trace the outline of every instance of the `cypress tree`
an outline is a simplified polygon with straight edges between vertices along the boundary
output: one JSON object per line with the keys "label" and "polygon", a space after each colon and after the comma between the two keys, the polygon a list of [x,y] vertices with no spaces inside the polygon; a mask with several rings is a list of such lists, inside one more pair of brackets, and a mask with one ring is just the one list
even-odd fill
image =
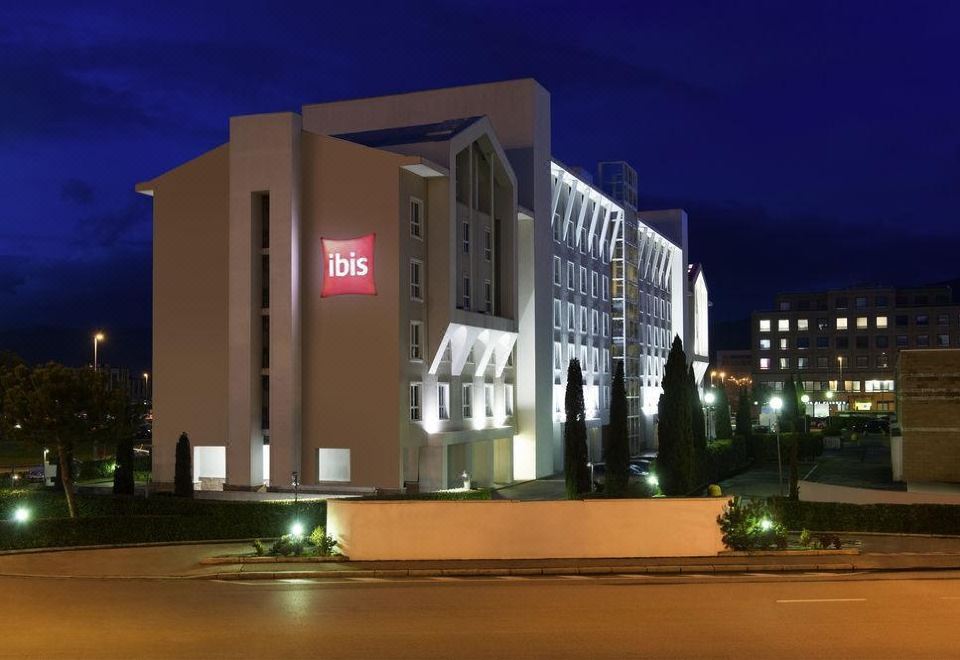
{"label": "cypress tree", "polygon": [[752,434],[751,394],[744,386],[739,389],[738,402],[738,408],[736,416],[736,430],[737,434],[749,440]]}
{"label": "cypress tree", "polygon": [[730,414],[730,407],[726,393],[726,387],[721,384],[721,387],[716,390],[715,413],[716,435],[717,439],[732,439],[733,437]]}
{"label": "cypress tree", "polygon": [[626,493],[629,479],[629,444],[627,424],[627,403],[624,378],[623,360],[619,360],[617,364],[611,390],[610,413],[610,423],[605,458],[606,468],[605,489],[608,495],[614,497],[621,497]]}
{"label": "cypress tree", "polygon": [[183,432],[179,438],[176,447],[174,493],[178,496],[191,498],[194,496],[192,472],[192,464],[190,446],[190,442],[186,432]]}
{"label": "cypress tree", "polygon": [[792,432],[796,430],[795,426],[797,415],[797,395],[793,377],[791,375],[786,382],[781,393],[782,407],[779,413],[779,421],[782,432]]}
{"label": "cypress tree", "polygon": [[116,450],[113,489],[113,493],[117,495],[134,495],[134,457],[133,438],[125,433],[119,442]]}
{"label": "cypress tree", "polygon": [[687,375],[688,395],[690,404],[692,441],[694,451],[695,483],[699,484],[704,482],[706,477],[707,437],[704,410],[692,365],[688,369]]}
{"label": "cypress tree", "polygon": [[583,378],[579,360],[575,358],[569,363],[565,396],[564,457],[566,492],[568,499],[576,499],[589,492],[591,488],[586,439],[585,405],[583,395]]}
{"label": "cypress tree", "polygon": [[666,362],[664,376],[662,383],[663,389],[658,405],[659,417],[659,446],[657,464],[662,491],[667,495],[686,495],[694,486],[694,459],[693,436],[691,424],[691,410],[687,372],[686,358],[680,338],[676,335]]}

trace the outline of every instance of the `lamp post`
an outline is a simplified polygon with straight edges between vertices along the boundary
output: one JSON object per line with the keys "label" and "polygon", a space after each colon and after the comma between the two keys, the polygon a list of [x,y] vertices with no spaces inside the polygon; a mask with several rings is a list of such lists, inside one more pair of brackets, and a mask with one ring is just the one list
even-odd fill
{"label": "lamp post", "polygon": [[149,391],[149,373],[144,371],[143,375],[144,383],[144,400],[148,401],[150,400]]}
{"label": "lamp post", "polygon": [[843,366],[843,356],[838,356],[839,375],[838,386],[838,391],[843,391],[844,389],[842,374]]}
{"label": "lamp post", "polygon": [[714,378],[717,372],[715,371],[711,371],[710,373],[710,377],[711,387],[713,387],[714,383]]}
{"label": "lamp post", "polygon": [[804,432],[807,433],[808,431],[808,419],[806,407],[810,400],[810,396],[807,394],[803,394],[801,397],[801,401],[804,405]]}
{"label": "lamp post", "polygon": [[705,431],[708,440],[712,440],[714,435],[713,430],[713,405],[716,399],[715,394],[711,391],[707,391],[704,396],[704,402],[706,405],[707,415],[705,421],[706,427]]}
{"label": "lamp post", "polygon": [[783,485],[782,462],[780,436],[780,411],[783,406],[783,400],[779,397],[775,396],[770,399],[770,404],[776,415],[776,430],[778,469],[778,473],[779,493],[782,498],[783,495]]}
{"label": "lamp post", "polygon": [[94,354],[93,365],[94,371],[98,371],[98,347],[99,343],[105,340],[105,335],[101,332],[96,332],[93,338]]}

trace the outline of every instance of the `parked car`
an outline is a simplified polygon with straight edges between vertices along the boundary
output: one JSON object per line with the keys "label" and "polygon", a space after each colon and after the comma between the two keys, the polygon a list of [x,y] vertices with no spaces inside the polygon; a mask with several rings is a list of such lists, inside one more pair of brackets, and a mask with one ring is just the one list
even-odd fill
{"label": "parked car", "polygon": [[877,434],[887,434],[889,431],[889,423],[884,420],[871,420],[866,423],[865,428],[866,433]]}
{"label": "parked car", "polygon": [[40,466],[31,467],[27,474],[27,479],[32,482],[42,482],[45,478],[44,468],[41,464]]}

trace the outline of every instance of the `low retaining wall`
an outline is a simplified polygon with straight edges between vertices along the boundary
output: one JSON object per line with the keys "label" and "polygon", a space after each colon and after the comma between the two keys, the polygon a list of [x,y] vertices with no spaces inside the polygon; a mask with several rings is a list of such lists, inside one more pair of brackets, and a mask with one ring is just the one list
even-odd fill
{"label": "low retaining wall", "polygon": [[327,531],[339,540],[341,551],[353,560],[521,559],[714,556],[724,549],[716,519],[727,502],[726,498],[658,498],[629,500],[540,501],[366,501],[328,500]]}
{"label": "low retaining wall", "polygon": [[960,504],[960,493],[936,492],[897,491],[848,487],[801,480],[799,484],[799,496],[801,501],[818,502],[832,502],[856,504]]}

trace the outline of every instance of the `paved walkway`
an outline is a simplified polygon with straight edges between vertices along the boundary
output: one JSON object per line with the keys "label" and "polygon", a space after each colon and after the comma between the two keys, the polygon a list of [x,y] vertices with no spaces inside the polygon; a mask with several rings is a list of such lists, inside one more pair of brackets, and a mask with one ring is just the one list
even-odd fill
{"label": "paved walkway", "polygon": [[807,554],[770,553],[750,555],[727,554],[717,557],[432,561],[401,562],[397,561],[320,563],[314,562],[286,562],[263,564],[204,564],[200,562],[216,557],[250,552],[249,543],[228,543],[85,550],[68,550],[0,555],[0,576],[29,576],[144,579],[159,578],[231,578],[407,576],[454,575],[530,575],[628,573],[730,573],[754,571],[815,571],[960,569],[960,537],[915,537],[884,535],[842,535],[860,554]]}

